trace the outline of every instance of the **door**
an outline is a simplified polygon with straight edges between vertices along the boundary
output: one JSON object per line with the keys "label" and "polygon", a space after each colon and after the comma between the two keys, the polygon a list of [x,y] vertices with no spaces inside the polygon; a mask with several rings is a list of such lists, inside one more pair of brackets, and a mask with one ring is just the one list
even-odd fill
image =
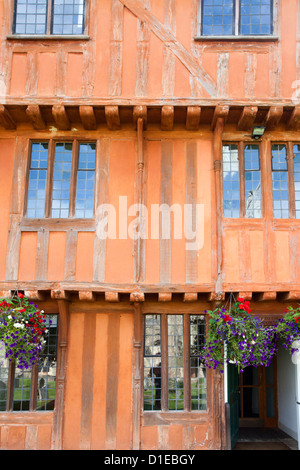
{"label": "door", "polygon": [[239,393],[240,395],[239,386],[239,375],[237,366],[228,363],[227,370],[228,397],[229,408],[230,410],[230,427],[231,445],[231,449],[233,449],[238,440],[239,432]]}
{"label": "door", "polygon": [[277,372],[276,361],[275,359],[269,367],[246,367],[243,373],[240,374],[240,426],[247,427],[277,427]]}

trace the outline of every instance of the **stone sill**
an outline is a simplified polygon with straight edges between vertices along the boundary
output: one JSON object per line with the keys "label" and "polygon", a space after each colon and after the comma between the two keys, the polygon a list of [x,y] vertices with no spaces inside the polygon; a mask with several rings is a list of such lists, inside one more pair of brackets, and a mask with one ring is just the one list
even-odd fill
{"label": "stone sill", "polygon": [[88,40],[91,38],[87,35],[34,35],[28,35],[17,34],[13,35],[9,35],[5,38],[8,40],[21,40],[42,41],[46,40],[55,41],[63,41],[61,40],[75,41]]}
{"label": "stone sill", "polygon": [[279,36],[269,35],[261,36],[257,35],[241,36],[236,36],[233,35],[229,36],[197,36],[193,39],[196,41],[223,41],[230,42],[230,41],[234,42],[238,41],[247,42],[276,42],[279,40]]}

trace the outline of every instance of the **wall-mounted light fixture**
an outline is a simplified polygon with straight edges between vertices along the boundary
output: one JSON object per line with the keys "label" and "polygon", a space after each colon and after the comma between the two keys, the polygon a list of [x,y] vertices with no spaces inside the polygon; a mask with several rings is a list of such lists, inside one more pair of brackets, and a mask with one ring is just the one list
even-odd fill
{"label": "wall-mounted light fixture", "polygon": [[263,126],[255,126],[253,129],[252,134],[252,138],[256,140],[260,138],[264,135],[265,129],[265,127]]}

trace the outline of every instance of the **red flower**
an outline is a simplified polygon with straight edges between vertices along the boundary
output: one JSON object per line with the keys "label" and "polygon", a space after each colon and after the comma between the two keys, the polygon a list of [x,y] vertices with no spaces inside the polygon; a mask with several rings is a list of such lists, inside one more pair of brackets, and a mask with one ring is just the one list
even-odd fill
{"label": "red flower", "polygon": [[24,294],[19,293],[18,296],[20,299],[24,298]]}
{"label": "red flower", "polygon": [[225,314],[224,322],[230,322],[232,319],[228,314]]}
{"label": "red flower", "polygon": [[244,299],[239,297],[237,300],[239,301],[237,302],[241,302],[244,303]]}
{"label": "red flower", "polygon": [[26,309],[24,308],[20,310],[20,313],[25,313],[26,311]]}

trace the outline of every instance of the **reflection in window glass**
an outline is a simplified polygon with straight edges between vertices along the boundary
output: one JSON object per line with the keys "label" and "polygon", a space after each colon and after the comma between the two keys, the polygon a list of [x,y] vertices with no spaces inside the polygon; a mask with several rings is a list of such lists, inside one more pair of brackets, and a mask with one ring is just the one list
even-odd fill
{"label": "reflection in window glass", "polygon": [[0,412],[6,410],[7,394],[8,377],[9,371],[9,363],[8,359],[5,359],[5,345],[1,340],[0,343]]}
{"label": "reflection in window glass", "polygon": [[293,149],[294,157],[294,178],[295,198],[295,217],[300,220],[300,145],[294,145]]}
{"label": "reflection in window glass", "polygon": [[240,34],[245,35],[257,35],[272,34],[272,0],[240,0]]}
{"label": "reflection in window glass", "polygon": [[47,328],[48,332],[45,346],[42,353],[39,358],[38,373],[37,396],[37,411],[45,411],[54,410],[55,398],[56,377],[57,357],[58,320],[58,316],[56,315],[49,316],[47,318]]}
{"label": "reflection in window glass", "polygon": [[37,218],[44,217],[45,211],[46,186],[48,158],[48,143],[32,143],[31,154],[31,159],[29,175],[28,195],[27,206],[27,217],[32,218]]}
{"label": "reflection in window glass", "polygon": [[272,178],[273,200],[273,213],[275,218],[289,218],[289,203],[288,180],[288,175],[287,158],[286,145],[277,144],[272,146]]}
{"label": "reflection in window glass", "polygon": [[72,143],[56,143],[55,152],[55,157],[53,179],[52,206],[52,210],[51,214],[53,218],[67,218],[69,215],[70,184],[71,178],[72,152]]}
{"label": "reflection in window glass", "polygon": [[15,7],[15,25],[14,30],[15,34],[46,34],[47,7],[47,0],[17,0]]}
{"label": "reflection in window glass", "polygon": [[205,341],[205,321],[203,316],[197,315],[190,315],[190,365],[191,387],[191,410],[205,410],[207,402],[206,397],[206,368],[201,365],[199,358],[201,351]]}
{"label": "reflection in window glass", "polygon": [[237,145],[232,144],[230,145],[223,145],[223,185],[224,207],[224,217],[239,218],[240,216],[240,207],[239,184],[239,170],[238,149]]}
{"label": "reflection in window glass", "polygon": [[84,29],[84,0],[54,0],[53,5],[52,34],[76,34],[82,34]]}
{"label": "reflection in window glass", "polygon": [[79,145],[79,156],[78,163],[77,182],[76,205],[76,217],[83,218],[92,218],[94,213],[94,195],[95,173],[96,143],[85,143]]}
{"label": "reflection in window glass", "polygon": [[160,315],[145,315],[145,322],[144,347],[144,410],[161,410],[161,393],[162,389],[161,364],[161,336]]}
{"label": "reflection in window glass", "polygon": [[183,315],[168,315],[168,396],[169,410],[184,410],[184,363],[183,340]]}
{"label": "reflection in window glass", "polygon": [[245,173],[245,214],[247,218],[259,218],[262,216],[261,205],[261,177],[259,155],[259,149],[258,145],[247,145],[244,151]]}
{"label": "reflection in window glass", "polygon": [[222,35],[234,35],[234,0],[203,0],[202,5],[202,34],[215,36]]}

